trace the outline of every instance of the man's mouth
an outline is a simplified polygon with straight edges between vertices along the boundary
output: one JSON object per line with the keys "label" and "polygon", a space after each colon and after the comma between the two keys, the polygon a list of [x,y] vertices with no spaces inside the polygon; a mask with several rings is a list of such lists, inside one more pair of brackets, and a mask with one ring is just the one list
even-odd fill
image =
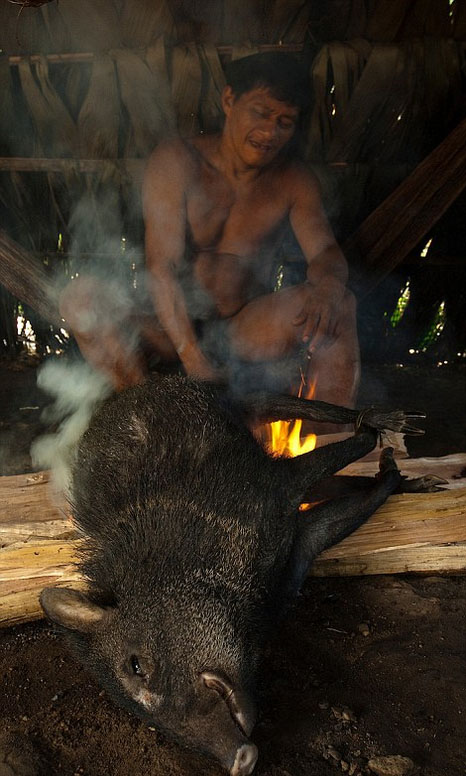
{"label": "man's mouth", "polygon": [[267,143],[263,143],[256,141],[250,139],[250,144],[256,149],[263,153],[267,153],[273,151],[275,147],[271,144]]}

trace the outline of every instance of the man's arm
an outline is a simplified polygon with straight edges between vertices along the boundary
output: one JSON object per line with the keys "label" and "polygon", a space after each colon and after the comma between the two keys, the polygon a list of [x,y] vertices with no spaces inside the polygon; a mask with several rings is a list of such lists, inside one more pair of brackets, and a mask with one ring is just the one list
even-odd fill
{"label": "man's arm", "polygon": [[192,163],[188,151],[182,141],[169,141],[159,145],[150,157],[143,185],[143,208],[145,224],[145,245],[148,274],[148,285],[158,317],[166,333],[171,340],[188,374],[211,380],[216,378],[215,371],[200,349],[192,323],[189,317],[185,298],[177,276],[178,269],[185,252],[186,230],[186,195]]}
{"label": "man's arm", "polygon": [[344,256],[336,241],[323,209],[319,183],[312,173],[302,168],[295,168],[292,173],[291,189],[292,197],[290,212],[290,223],[307,262],[307,280],[310,290],[309,298],[295,320],[296,325],[304,324],[303,341],[309,342],[310,352],[334,339],[340,306],[346,291],[346,284],[348,277],[348,267]]}

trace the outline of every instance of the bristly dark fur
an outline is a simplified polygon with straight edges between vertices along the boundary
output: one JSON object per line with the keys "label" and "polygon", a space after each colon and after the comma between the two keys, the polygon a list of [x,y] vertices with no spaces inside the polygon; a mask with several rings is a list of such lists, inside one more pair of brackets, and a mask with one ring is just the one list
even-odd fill
{"label": "bristly dark fur", "polygon": [[72,478],[73,517],[83,534],[80,567],[90,586],[86,594],[64,589],[46,589],[41,596],[42,605],[52,620],[64,627],[79,656],[119,704],[144,717],[182,743],[215,756],[235,776],[250,774],[258,752],[249,739],[257,714],[257,688],[260,662],[267,637],[302,584],[316,555],[360,525],[397,487],[399,472],[388,454],[379,479],[354,500],[342,499],[316,507],[309,517],[297,510],[309,487],[375,447],[378,428],[406,422],[409,417],[372,411],[364,413],[364,423],[354,437],[292,460],[270,457],[249,431],[244,420],[269,414],[276,417],[360,418],[359,412],[289,397],[260,396],[238,405],[220,388],[183,377],[159,377],[107,399],[96,412],[77,449]]}

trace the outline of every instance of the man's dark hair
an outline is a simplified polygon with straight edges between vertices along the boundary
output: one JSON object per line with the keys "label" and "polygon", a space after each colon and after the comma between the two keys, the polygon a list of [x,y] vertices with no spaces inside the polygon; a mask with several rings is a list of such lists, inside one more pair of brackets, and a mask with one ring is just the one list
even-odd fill
{"label": "man's dark hair", "polygon": [[226,82],[231,88],[236,98],[253,89],[262,87],[268,89],[274,98],[299,108],[302,114],[309,108],[311,88],[309,76],[302,64],[291,54],[280,52],[262,52],[235,60],[228,64],[225,70]]}

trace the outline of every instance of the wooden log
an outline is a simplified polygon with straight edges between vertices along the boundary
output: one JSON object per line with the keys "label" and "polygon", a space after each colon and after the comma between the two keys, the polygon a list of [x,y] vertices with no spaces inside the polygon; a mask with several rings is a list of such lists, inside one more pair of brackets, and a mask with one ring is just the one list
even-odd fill
{"label": "wooden log", "polygon": [[78,589],[86,587],[74,567],[78,542],[69,540],[62,542],[56,539],[48,540],[32,540],[0,549],[0,627],[14,625],[41,618],[42,615],[38,599],[39,594],[43,587],[52,585],[71,586]]}
{"label": "wooden log", "polygon": [[[327,576],[416,572],[461,573],[466,571],[466,490],[463,472],[466,466],[466,454],[459,454],[437,459],[402,460],[401,467],[412,476],[419,476],[428,472],[447,478],[451,489],[431,494],[406,494],[393,496],[356,532],[318,557],[311,572],[314,576]],[[3,509],[0,519],[0,628],[42,617],[38,596],[43,587],[57,584],[83,588],[84,584],[74,565],[80,541],[66,508],[63,498],[51,493],[49,473],[0,477],[0,499]],[[375,462],[358,463],[345,468],[345,474],[372,474],[376,469]]]}
{"label": "wooden log", "polygon": [[53,283],[46,272],[42,263],[0,229],[0,281],[14,297],[29,305],[46,320],[58,327],[62,326],[63,322],[58,312],[54,290]]}
{"label": "wooden log", "polygon": [[357,258],[361,266],[352,276],[351,284],[359,297],[364,296],[406,258],[466,187],[466,119],[464,119],[414,170],[387,199],[369,215],[343,247],[350,260],[352,266]]}

